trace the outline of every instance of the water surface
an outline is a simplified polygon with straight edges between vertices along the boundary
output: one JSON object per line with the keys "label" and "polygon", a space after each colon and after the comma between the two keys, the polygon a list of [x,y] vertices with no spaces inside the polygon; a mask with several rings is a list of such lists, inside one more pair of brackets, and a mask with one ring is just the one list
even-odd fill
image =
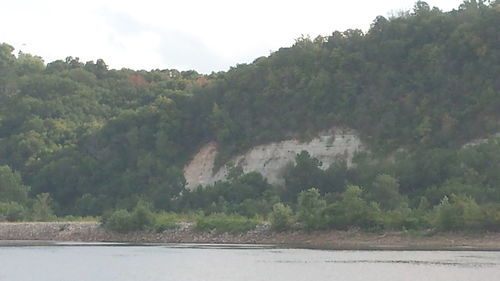
{"label": "water surface", "polygon": [[115,281],[146,281],[150,280],[195,281],[240,281],[251,280],[276,281],[295,280],[299,281],[354,280],[388,281],[395,280],[425,280],[454,281],[467,280],[496,281],[500,280],[500,252],[458,251],[345,251],[294,249],[283,249],[270,246],[248,245],[215,245],[171,244],[150,246],[117,244],[55,244],[15,246],[4,243],[0,248],[0,281],[93,281],[98,280]]}

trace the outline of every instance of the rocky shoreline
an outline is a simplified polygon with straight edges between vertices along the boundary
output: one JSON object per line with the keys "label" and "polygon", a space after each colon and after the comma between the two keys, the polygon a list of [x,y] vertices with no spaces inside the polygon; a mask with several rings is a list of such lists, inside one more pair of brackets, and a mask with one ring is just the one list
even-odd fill
{"label": "rocky shoreline", "polygon": [[23,222],[19,223],[0,223],[0,240],[7,241],[17,240],[32,241],[60,241],[83,242],[116,242],[139,243],[202,243],[245,244],[272,244],[287,247],[333,249],[363,249],[386,250],[396,249],[403,250],[500,250],[500,233],[445,233],[413,235],[405,232],[391,232],[382,234],[361,232],[357,230],[345,231],[316,231],[312,232],[298,231],[274,232],[263,226],[244,234],[236,234],[209,232],[197,232],[193,230],[193,224],[187,223],[181,224],[179,228],[166,230],[160,233],[135,232],[123,234],[108,231],[102,228],[98,222]]}

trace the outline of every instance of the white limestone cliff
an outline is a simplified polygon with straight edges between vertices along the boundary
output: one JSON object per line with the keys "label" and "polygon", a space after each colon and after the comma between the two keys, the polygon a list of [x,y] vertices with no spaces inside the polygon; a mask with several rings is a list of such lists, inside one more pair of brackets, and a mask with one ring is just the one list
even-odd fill
{"label": "white limestone cliff", "polygon": [[319,133],[317,137],[308,142],[301,142],[297,140],[288,140],[257,146],[251,149],[244,154],[233,157],[229,163],[231,164],[221,168],[213,174],[214,162],[217,152],[216,142],[212,142],[205,144],[184,169],[184,173],[187,183],[187,188],[191,189],[195,188],[199,185],[205,186],[226,179],[230,168],[236,165],[240,165],[245,173],[252,172],[259,172],[272,184],[283,184],[282,171],[289,163],[293,163],[297,154],[303,151],[307,151],[311,156],[316,158],[323,163],[321,169],[326,169],[335,161],[340,157],[345,157],[349,166],[355,153],[364,149],[362,144],[358,136],[354,131],[346,129],[333,129]]}

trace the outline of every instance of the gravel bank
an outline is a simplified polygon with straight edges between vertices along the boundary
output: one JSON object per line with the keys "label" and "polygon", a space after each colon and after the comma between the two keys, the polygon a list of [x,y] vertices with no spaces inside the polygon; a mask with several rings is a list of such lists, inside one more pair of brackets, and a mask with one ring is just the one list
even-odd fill
{"label": "gravel bank", "polygon": [[184,223],[178,229],[165,231],[160,233],[152,233],[138,232],[123,234],[110,232],[103,229],[98,222],[23,222],[21,223],[0,223],[0,240],[33,240],[56,241],[95,242],[163,243],[229,243],[272,244],[295,247],[334,249],[411,249],[434,250],[438,249],[445,250],[500,250],[500,233],[469,234],[465,233],[441,233],[430,235],[421,235],[417,236],[400,232],[392,232],[383,234],[367,233],[359,231],[321,231],[309,232],[299,231],[277,232],[270,231],[267,227],[261,227],[244,234],[235,234],[208,232],[201,233],[192,230],[193,224]]}

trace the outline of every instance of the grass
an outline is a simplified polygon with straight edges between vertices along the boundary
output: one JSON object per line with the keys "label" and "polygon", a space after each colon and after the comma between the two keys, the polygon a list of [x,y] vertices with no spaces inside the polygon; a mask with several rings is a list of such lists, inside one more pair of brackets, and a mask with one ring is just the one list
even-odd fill
{"label": "grass", "polygon": [[71,215],[62,217],[57,217],[52,221],[57,222],[98,222],[100,221],[100,217],[87,216],[83,217],[79,216],[74,216]]}

